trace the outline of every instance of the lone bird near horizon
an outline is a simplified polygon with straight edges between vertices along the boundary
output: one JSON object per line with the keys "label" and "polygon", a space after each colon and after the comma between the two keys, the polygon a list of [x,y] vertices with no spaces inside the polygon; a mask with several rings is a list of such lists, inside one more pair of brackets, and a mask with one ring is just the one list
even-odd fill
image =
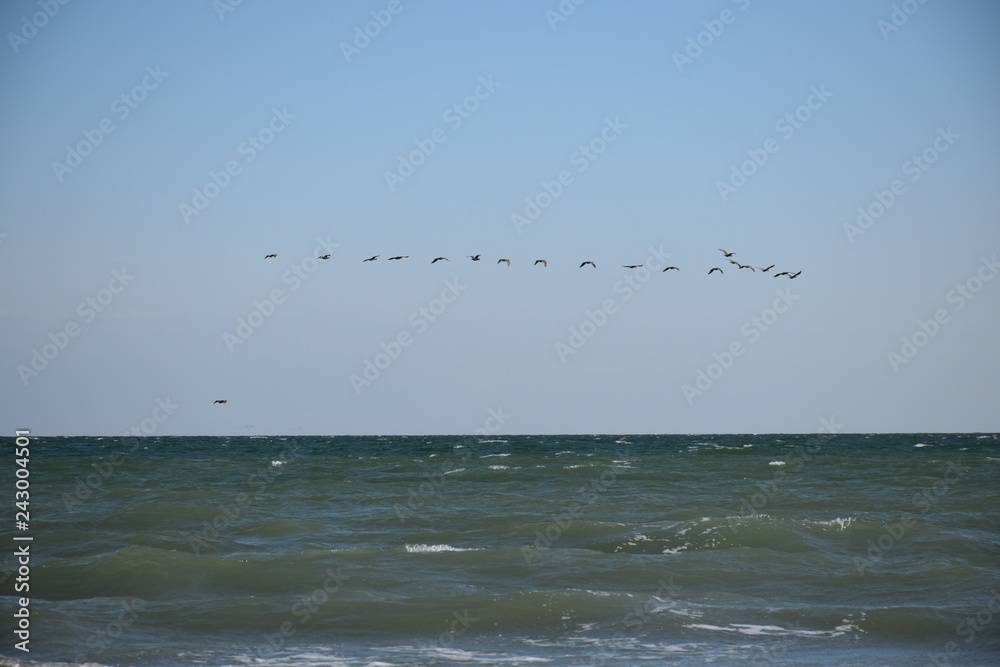
{"label": "lone bird near horizon", "polygon": [[578,268],[582,268],[584,266],[589,264],[590,265],[594,268],[596,268],[596,265],[594,261],[585,261],[580,264]]}
{"label": "lone bird near horizon", "polygon": [[442,260],[447,261],[451,261],[447,259],[449,258],[443,257],[437,257],[431,261],[432,264]]}
{"label": "lone bird near horizon", "polygon": [[675,266],[670,266],[665,268],[661,271],[665,272],[671,270],[679,270],[679,268]]}
{"label": "lone bird near horizon", "polygon": [[468,256],[472,261],[480,261],[481,254],[476,254],[476,255]]}
{"label": "lone bird near horizon", "polygon": [[214,401],[213,404],[227,404],[229,400],[225,399],[218,399]]}
{"label": "lone bird near horizon", "polygon": [[396,256],[388,258],[389,261],[395,260],[399,260],[410,257],[408,256]]}
{"label": "lone bird near horizon", "polygon": [[326,260],[330,259],[331,258],[331,254],[326,254],[318,257],[317,259]]}
{"label": "lone bird near horizon", "polygon": [[623,265],[623,268],[635,269],[639,268],[643,266],[642,264],[638,265]]}
{"label": "lone bird near horizon", "polygon": [[724,256],[728,258],[733,256],[735,254],[734,252],[730,252],[720,248],[719,249],[722,253],[723,251]]}
{"label": "lone bird near horizon", "polygon": [[364,262],[368,262],[375,261],[378,259],[379,255],[375,255],[362,261]]}
{"label": "lone bird near horizon", "polygon": [[498,260],[497,264],[502,263],[506,263],[509,268],[510,264],[510,260],[505,258],[503,258]]}
{"label": "lone bird near horizon", "polygon": [[265,259],[270,258],[275,258],[279,255],[273,253],[272,254],[268,254],[264,257]]}
{"label": "lone bird near horizon", "polygon": [[721,268],[717,267],[713,267],[708,273],[710,276],[713,272],[717,271],[723,274],[724,274],[724,272]]}
{"label": "lone bird near horizon", "polygon": [[542,264],[545,267],[547,267],[547,260],[543,259],[539,259],[534,262],[534,265]]}

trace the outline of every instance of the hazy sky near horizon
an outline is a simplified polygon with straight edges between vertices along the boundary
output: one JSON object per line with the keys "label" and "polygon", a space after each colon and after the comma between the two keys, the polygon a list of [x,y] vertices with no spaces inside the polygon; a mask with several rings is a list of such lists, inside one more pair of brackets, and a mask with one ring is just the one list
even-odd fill
{"label": "hazy sky near horizon", "polygon": [[[1000,6],[987,0],[807,3],[734,0],[688,3],[546,0],[496,3],[377,1],[272,3],[18,0],[0,7],[5,104],[0,132],[1,413],[8,432],[24,427],[39,435],[333,434],[816,432],[825,418],[845,431],[1000,431],[1000,187]],[[718,249],[735,252],[733,259],[770,272],[736,268]]]}

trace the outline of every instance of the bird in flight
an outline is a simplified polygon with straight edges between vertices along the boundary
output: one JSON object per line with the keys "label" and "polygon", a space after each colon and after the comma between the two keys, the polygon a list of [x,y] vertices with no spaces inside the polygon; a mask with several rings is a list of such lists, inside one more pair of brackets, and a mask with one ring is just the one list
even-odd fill
{"label": "bird in flight", "polygon": [[730,252],[720,248],[718,249],[722,252],[726,258],[733,256],[735,254],[734,252]]}
{"label": "bird in flight", "polygon": [[408,256],[394,256],[394,257],[387,258],[389,259],[389,261],[395,260],[399,260],[410,257]]}
{"label": "bird in flight", "polygon": [[779,277],[784,275],[786,276],[790,276],[790,273],[786,271],[784,271],[782,272],[777,273],[772,277]]}
{"label": "bird in flight", "polygon": [[509,268],[510,264],[510,260],[508,259],[503,258],[498,260],[497,264],[502,263],[506,263]]}
{"label": "bird in flight", "polygon": [[442,260],[447,261],[451,261],[447,259],[449,258],[443,257],[437,257],[431,261],[432,264]]}
{"label": "bird in flight", "polygon": [[793,274],[788,274],[789,278],[792,279],[796,278],[801,272],[801,270]]}
{"label": "bird in flight", "polygon": [[318,257],[317,259],[326,260],[330,259],[331,255],[330,254],[326,254]]}
{"label": "bird in flight", "polygon": [[708,273],[710,276],[713,272],[717,271],[723,274],[724,274],[724,272],[721,268],[717,267],[713,267]]}
{"label": "bird in flight", "polygon": [[755,270],[753,266],[749,265],[743,265],[737,262],[735,262],[739,269],[744,269],[748,268],[755,272]]}
{"label": "bird in flight", "polygon": [[379,255],[375,255],[362,261],[364,262],[368,262],[375,261],[378,259]]}
{"label": "bird in flight", "polygon": [[675,266],[670,266],[665,268],[661,271],[665,272],[671,270],[679,270],[679,268]]}
{"label": "bird in flight", "polygon": [[481,254],[476,254],[476,255],[468,256],[472,261],[480,261]]}
{"label": "bird in flight", "polygon": [[634,269],[642,267],[643,265],[639,264],[641,265],[623,265],[623,269],[624,268]]}
{"label": "bird in flight", "polygon": [[758,267],[756,268],[760,268],[762,272],[766,273],[767,272],[775,266],[774,264],[771,265],[765,268]]}
{"label": "bird in flight", "polygon": [[589,264],[590,265],[594,268],[596,268],[596,264],[592,261],[585,261],[580,264],[578,268],[582,268],[584,266]]}
{"label": "bird in flight", "polygon": [[265,259],[270,258],[275,258],[279,255],[273,253],[272,254],[268,254],[264,257]]}
{"label": "bird in flight", "polygon": [[214,401],[213,404],[227,404],[229,400],[225,399],[218,399]]}
{"label": "bird in flight", "polygon": [[539,259],[534,262],[534,265],[542,264],[545,267],[547,267],[547,260],[543,259]]}

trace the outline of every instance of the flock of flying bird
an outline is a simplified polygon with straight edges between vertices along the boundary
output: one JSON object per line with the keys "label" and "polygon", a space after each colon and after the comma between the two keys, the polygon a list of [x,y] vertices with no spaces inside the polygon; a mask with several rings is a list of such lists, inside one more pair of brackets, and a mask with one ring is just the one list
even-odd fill
{"label": "flock of flying bird", "polygon": [[[749,264],[743,264],[733,259],[735,253],[719,248],[725,258],[739,269],[749,269],[755,273],[758,269],[763,273],[769,272],[775,265],[764,267],[756,267]],[[784,271],[776,273],[774,277],[786,276],[790,279],[796,278],[801,272],[801,270],[794,273]],[[388,257],[388,261],[401,260],[409,258],[408,254]],[[596,269],[596,262],[588,260],[581,263],[578,267],[590,266]],[[546,259],[536,259],[533,265],[536,266],[540,264],[544,267],[549,266]],[[708,275],[718,272],[724,274],[723,268],[713,267],[708,271]],[[440,256],[431,260],[431,264],[441,261],[451,261],[446,257]],[[504,263],[509,267],[512,261],[507,258],[499,258],[496,263]],[[642,268],[642,264],[622,265],[624,268],[633,269]],[[374,255],[361,262],[373,262],[379,259],[381,255]],[[481,261],[481,254],[466,256],[473,261]],[[665,272],[671,270],[681,270],[677,266],[669,266],[661,270]],[[331,258],[330,253],[317,257],[317,259],[326,260]],[[265,259],[278,257],[277,253],[265,254]]]}

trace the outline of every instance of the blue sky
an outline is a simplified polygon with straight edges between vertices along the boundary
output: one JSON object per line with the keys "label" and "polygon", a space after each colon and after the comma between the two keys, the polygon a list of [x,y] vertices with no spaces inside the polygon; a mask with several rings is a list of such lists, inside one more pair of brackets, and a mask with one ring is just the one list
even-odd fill
{"label": "blue sky", "polygon": [[[846,431],[997,431],[1000,370],[999,190],[1000,8],[984,0],[945,2],[582,2],[248,2],[48,3],[6,2],[0,13],[5,39],[0,67],[6,102],[0,133],[0,239],[3,423],[41,435],[200,434],[581,433],[815,432],[825,417]],[[754,267],[776,266],[768,273],[737,269],[717,248]],[[794,281],[774,273],[803,271]]]}

